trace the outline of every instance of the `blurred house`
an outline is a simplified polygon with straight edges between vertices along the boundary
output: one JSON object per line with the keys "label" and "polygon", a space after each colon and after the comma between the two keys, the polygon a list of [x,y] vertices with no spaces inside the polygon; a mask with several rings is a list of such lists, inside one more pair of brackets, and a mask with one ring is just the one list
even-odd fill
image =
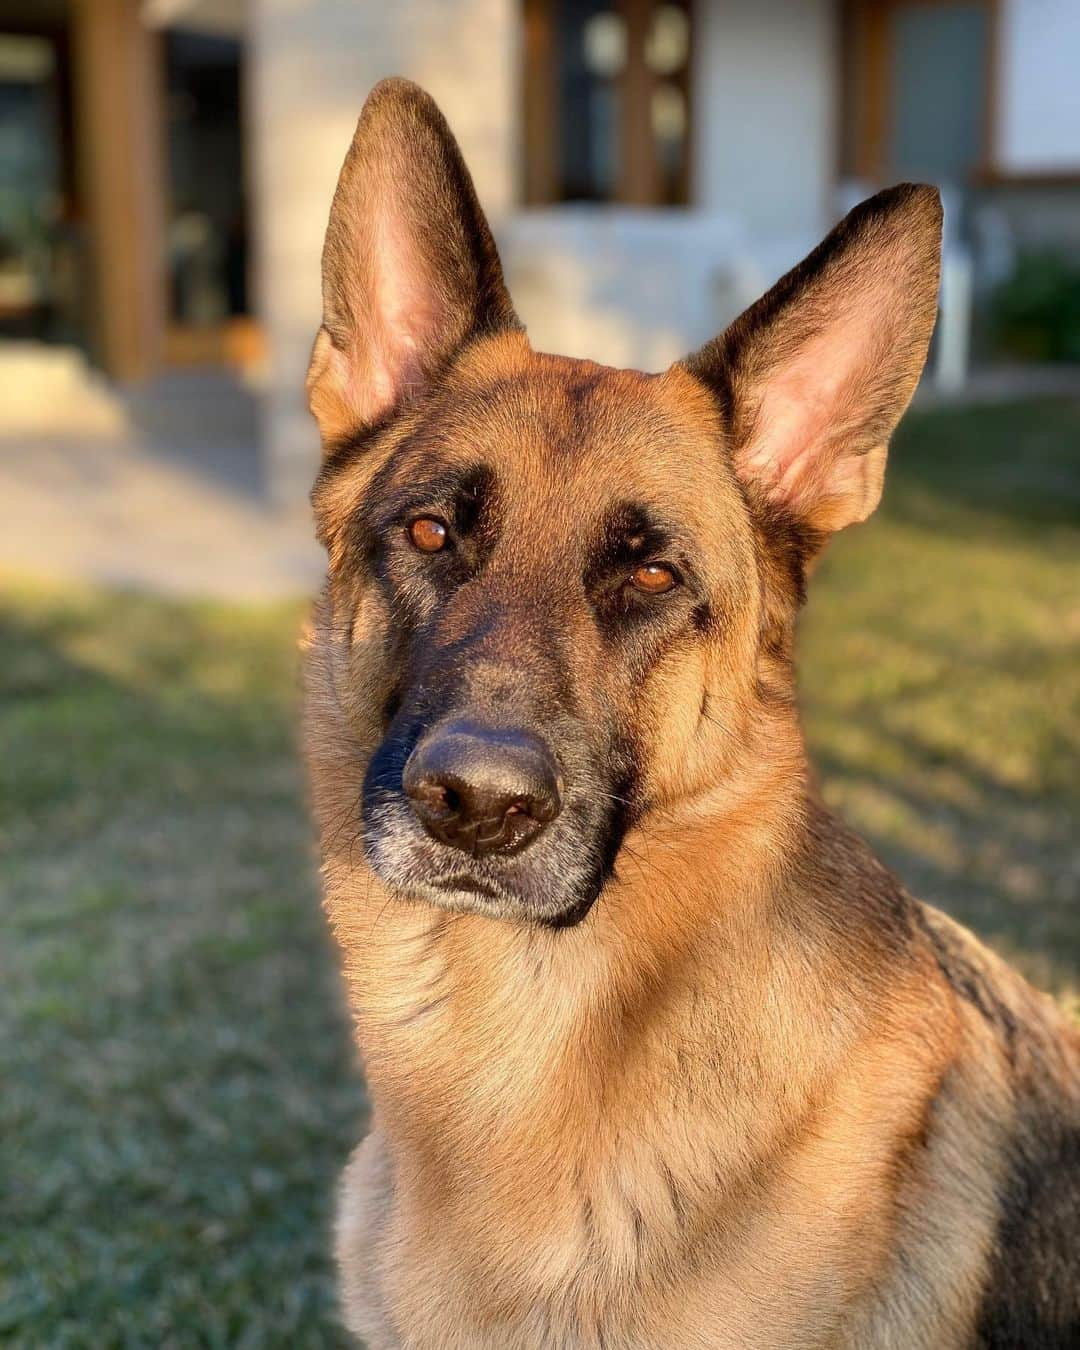
{"label": "blurred house", "polygon": [[364,94],[385,73],[406,73],[434,93],[458,135],[500,239],[516,302],[537,346],[656,368],[710,335],[815,242],[841,209],[877,186],[904,178],[932,179],[946,189],[957,308],[952,325],[962,367],[967,285],[1005,274],[1019,245],[1044,244],[1080,252],[1080,3],[1070,0],[334,0],[0,0],[0,368],[8,423],[62,413],[108,419],[112,391],[163,371],[196,366],[231,372],[260,399],[262,452],[274,494],[297,500],[310,482],[315,437],[302,403],[302,380],[319,310],[319,253],[332,188]]}

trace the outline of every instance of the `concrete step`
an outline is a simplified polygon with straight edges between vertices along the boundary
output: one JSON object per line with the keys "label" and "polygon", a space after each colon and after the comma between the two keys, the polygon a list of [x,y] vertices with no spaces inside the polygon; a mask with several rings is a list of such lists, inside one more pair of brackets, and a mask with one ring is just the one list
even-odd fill
{"label": "concrete step", "polygon": [[104,379],[90,367],[83,353],[78,348],[17,341],[0,342],[0,399],[4,436],[32,433],[39,435],[78,433],[88,436],[115,435],[125,426],[126,414],[122,402]]}
{"label": "concrete step", "polygon": [[121,396],[130,418],[139,431],[156,442],[174,449],[199,449],[208,446],[253,446],[258,440],[258,400],[255,392],[231,371],[207,368],[166,371],[144,384],[126,391]]}

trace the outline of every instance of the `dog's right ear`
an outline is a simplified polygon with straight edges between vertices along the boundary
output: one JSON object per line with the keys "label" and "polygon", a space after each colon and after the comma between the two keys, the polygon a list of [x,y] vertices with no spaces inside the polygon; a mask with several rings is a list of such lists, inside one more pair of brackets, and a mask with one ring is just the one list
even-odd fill
{"label": "dog's right ear", "polygon": [[339,179],[330,214],[322,262],[323,320],[314,345],[307,381],[309,405],[319,427],[324,453],[370,429],[415,399],[464,344],[476,336],[519,326],[507,293],[496,248],[459,149],[442,115],[428,94],[404,79],[388,79],[378,84],[367,98]]}
{"label": "dog's right ear", "polygon": [[883,191],[854,209],[815,250],[727,329],[684,364],[719,397],[728,423],[734,469],[753,499],[780,510],[820,543],[832,532],[869,516],[880,499],[888,441],[912,395],[924,363],[936,314],[943,214],[937,190],[929,186],[908,184]]}

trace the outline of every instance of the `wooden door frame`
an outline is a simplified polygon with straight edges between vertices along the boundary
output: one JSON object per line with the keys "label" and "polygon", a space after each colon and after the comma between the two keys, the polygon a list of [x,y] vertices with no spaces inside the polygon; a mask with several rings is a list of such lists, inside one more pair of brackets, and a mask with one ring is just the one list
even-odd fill
{"label": "wooden door frame", "polygon": [[73,0],[70,13],[76,117],[77,153],[91,246],[97,358],[108,375],[122,381],[141,380],[159,365],[165,320],[163,173],[164,139],[160,36],[145,26],[138,0]]}

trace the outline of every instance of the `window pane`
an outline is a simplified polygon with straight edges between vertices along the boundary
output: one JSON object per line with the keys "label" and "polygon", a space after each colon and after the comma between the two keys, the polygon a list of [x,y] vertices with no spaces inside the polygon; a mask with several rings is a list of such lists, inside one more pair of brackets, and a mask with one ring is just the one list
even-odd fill
{"label": "window pane", "polygon": [[544,201],[626,202],[642,205],[676,204],[687,201],[691,24],[687,0],[525,0],[527,51],[526,88],[529,158],[526,177],[530,199]]}
{"label": "window pane", "polygon": [[46,38],[0,34],[0,334],[41,338],[53,335],[58,305],[57,245],[62,211],[59,131],[53,47]]}
{"label": "window pane", "polygon": [[559,194],[562,200],[608,201],[614,197],[618,179],[620,110],[618,81],[626,62],[626,27],[623,18],[611,5],[611,0],[558,0],[555,11],[555,42],[559,121],[557,155]]}
{"label": "window pane", "polygon": [[892,110],[889,168],[891,175],[954,184],[965,184],[981,158],[988,34],[987,7],[981,3],[926,4],[912,3],[897,7],[894,16],[891,86]]}
{"label": "window pane", "polygon": [[244,176],[240,98],[240,43],[230,38],[176,31],[166,36],[169,154],[169,260],[172,318],[185,325],[210,326],[247,311]]}
{"label": "window pane", "polygon": [[653,81],[649,122],[655,168],[656,201],[661,204],[675,204],[686,200],[689,117],[688,97],[690,44],[690,21],[686,0],[681,3],[663,3],[654,6],[645,37],[644,52],[645,65]]}

